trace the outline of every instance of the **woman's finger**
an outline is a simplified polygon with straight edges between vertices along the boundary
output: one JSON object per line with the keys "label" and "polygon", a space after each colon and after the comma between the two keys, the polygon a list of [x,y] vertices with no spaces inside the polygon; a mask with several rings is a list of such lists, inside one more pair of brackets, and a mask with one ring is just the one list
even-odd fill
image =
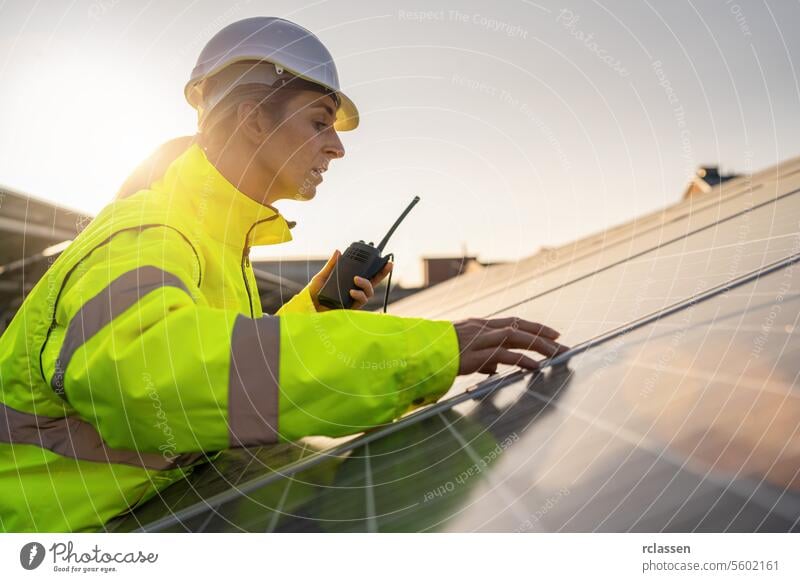
{"label": "woman's finger", "polygon": [[568,349],[555,341],[517,329],[509,328],[502,328],[493,330],[482,334],[474,341],[473,347],[478,349],[485,348],[495,348],[500,347],[533,350],[545,356],[552,357],[562,353]]}
{"label": "woman's finger", "polygon": [[514,365],[531,370],[538,370],[539,366],[538,362],[531,358],[519,353],[507,350],[502,350],[496,353],[495,362],[503,364]]}
{"label": "woman's finger", "polygon": [[514,365],[531,370],[539,370],[539,363],[535,360],[523,354],[503,349],[497,349],[495,350],[483,350],[474,354],[478,359],[477,372],[491,374],[496,373],[498,364]]}
{"label": "woman's finger", "polygon": [[311,280],[312,293],[318,293],[327,281],[331,274],[341,253],[337,248],[334,252],[325,265]]}
{"label": "woman's finger", "polygon": [[559,332],[551,328],[538,323],[529,321],[516,317],[510,317],[506,318],[499,318],[487,320],[487,326],[494,328],[502,328],[509,327],[522,330],[532,334],[543,336],[552,339],[556,339],[560,336]]}
{"label": "woman's finger", "polygon": [[350,294],[354,301],[352,308],[359,308],[363,306],[367,303],[367,297],[363,291],[358,291],[354,289],[350,289]]}
{"label": "woman's finger", "polygon": [[374,290],[373,286],[370,281],[357,275],[354,279],[355,284],[362,289],[365,294],[367,298],[374,296]]}
{"label": "woman's finger", "polygon": [[381,281],[387,277],[393,268],[393,262],[389,261],[377,275],[373,277],[372,282],[373,286],[377,286]]}

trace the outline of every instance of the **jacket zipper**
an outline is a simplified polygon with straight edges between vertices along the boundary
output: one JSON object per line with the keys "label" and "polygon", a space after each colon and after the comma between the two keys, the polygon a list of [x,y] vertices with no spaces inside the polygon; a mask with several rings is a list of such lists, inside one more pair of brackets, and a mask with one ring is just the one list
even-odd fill
{"label": "jacket zipper", "polygon": [[250,265],[249,253],[250,249],[248,242],[250,238],[250,235],[256,226],[262,223],[274,220],[278,217],[278,213],[274,216],[258,221],[252,225],[246,234],[243,249],[241,265],[242,274],[250,308],[251,318],[255,318],[253,304],[252,293],[247,276],[247,269]]}
{"label": "jacket zipper", "polygon": [[250,264],[249,255],[250,246],[245,245],[243,252],[242,263],[241,265],[244,282],[247,293],[251,316],[251,318],[254,318],[254,311],[252,299],[251,291],[248,280],[247,273],[247,268]]}

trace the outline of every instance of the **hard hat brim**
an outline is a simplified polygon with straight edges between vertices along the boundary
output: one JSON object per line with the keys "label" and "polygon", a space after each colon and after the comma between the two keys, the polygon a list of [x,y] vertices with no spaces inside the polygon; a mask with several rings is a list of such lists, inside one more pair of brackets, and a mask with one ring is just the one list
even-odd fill
{"label": "hard hat brim", "polygon": [[336,118],[334,124],[334,128],[338,131],[348,131],[356,129],[359,124],[359,113],[355,105],[350,98],[341,92],[337,93],[342,103],[336,113]]}

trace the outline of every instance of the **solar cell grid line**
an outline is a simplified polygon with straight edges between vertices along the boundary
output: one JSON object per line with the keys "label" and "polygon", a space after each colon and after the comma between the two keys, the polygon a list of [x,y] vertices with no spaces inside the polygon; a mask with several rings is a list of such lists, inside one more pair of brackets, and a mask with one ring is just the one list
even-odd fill
{"label": "solar cell grid line", "polygon": [[[229,520],[224,516],[216,511],[216,506],[208,506],[208,512],[209,514],[203,522],[196,529],[203,531],[216,516],[223,519],[226,523],[243,532],[248,530],[242,528],[235,522]],[[237,473],[235,483],[230,485],[232,490],[236,490],[240,481],[245,477],[245,473],[252,463],[258,458],[256,454],[251,454],[247,464],[243,470]],[[307,451],[311,450],[307,442],[301,440],[301,450],[298,457],[302,459]],[[280,511],[279,507],[274,508],[265,506],[260,506],[261,509],[265,509],[272,512],[274,517],[277,519]],[[282,497],[285,502],[285,497],[289,491],[288,485],[284,490]],[[225,482],[229,482],[223,473],[218,473]],[[250,449],[245,448],[240,450],[249,453]],[[267,447],[259,447],[255,450],[262,450]],[[262,465],[272,471],[273,469],[267,466],[262,464]],[[275,473],[280,474],[280,468],[278,468]],[[186,527],[187,531],[193,530]],[[289,478],[287,482],[292,481]]]}
{"label": "solar cell grid line", "polygon": [[[758,278],[800,260],[800,255],[793,255],[751,273],[715,287],[680,303],[665,311],[658,312],[634,322],[629,326],[594,339],[574,348],[568,353],[544,362],[543,367],[559,364],[593,347],[609,341],[622,333],[626,333],[688,306],[693,305]],[[491,379],[478,386],[473,390],[433,405],[406,417],[389,427],[375,431],[346,443],[341,448],[325,452],[329,456],[334,456],[381,437],[396,430],[472,398],[480,397],[492,391],[514,383],[528,374],[518,371],[514,371],[495,379]],[[256,479],[244,485],[235,492],[224,492],[206,501],[201,505],[216,506],[247,492],[244,488],[252,490],[264,485],[272,476]],[[291,474],[308,467],[310,463],[319,462],[320,457],[316,456],[308,460],[282,469],[282,473]],[[176,519],[183,519],[202,512],[203,508],[196,505],[185,509],[175,515]],[[154,531],[171,523],[167,517],[143,527],[143,531]]]}
{"label": "solar cell grid line", "polygon": [[[569,260],[562,262],[558,260],[548,268],[521,275],[519,279],[511,280],[511,284],[518,285],[537,277],[542,277],[569,267],[578,261],[582,261],[595,255],[610,253],[615,247],[628,243],[632,245],[636,240],[656,231],[663,230],[678,220],[661,222],[656,227],[635,233],[634,235],[587,253],[569,257]],[[640,252],[625,255],[620,259],[611,263],[613,265],[623,262],[642,253],[646,253],[687,236],[722,223],[796,193],[797,187],[790,191],[777,196],[764,192],[764,199],[750,205],[742,204],[742,209],[726,217],[710,216],[702,226],[692,231],[679,233],[666,241],[662,240]],[[419,298],[413,296],[395,304],[395,313],[402,314],[412,310],[403,309],[405,305],[419,307],[423,302],[427,305],[436,300],[439,286],[435,286],[425,297]],[[710,211],[717,207],[722,208],[722,204],[726,204],[731,201],[726,199],[688,213],[680,218],[688,223],[701,220],[700,212]],[[470,297],[467,304],[497,292],[499,287],[507,283],[502,283],[486,289],[478,289],[483,294]],[[525,259],[508,267],[516,271],[525,272]],[[432,317],[440,317],[450,311],[427,311],[421,314]],[[456,284],[454,279],[441,285],[451,287]],[[504,265],[491,268],[493,273],[498,272]],[[742,194],[753,193],[753,189],[745,190]],[[584,275],[591,276],[592,271]],[[456,304],[455,308],[464,305]],[[446,292],[444,286],[441,292]],[[529,260],[536,260],[535,256]]]}
{"label": "solar cell grid line", "polygon": [[[525,513],[520,511],[517,507],[517,500],[506,488],[503,482],[499,482],[493,477],[492,473],[488,473],[487,477],[492,487],[492,491],[497,493],[503,500],[506,504],[506,507],[511,507],[513,512],[520,520],[524,520],[526,517]],[[458,431],[456,427],[440,414],[438,416],[443,422],[448,430],[453,436],[468,455],[476,466],[480,466],[481,458]]]}
{"label": "solar cell grid line", "polygon": [[[590,472],[594,463],[598,462],[599,456],[596,456],[588,462],[584,463],[574,475],[576,481],[580,481],[586,473]],[[580,446],[582,438],[586,435],[591,425],[587,425],[585,431],[581,433],[578,438],[575,438],[564,453],[567,454],[574,453],[578,454],[581,452],[574,449]],[[534,480],[524,490],[519,493],[519,497],[526,495],[538,485]],[[538,476],[540,478],[547,478],[553,468],[552,464],[541,472]],[[493,520],[493,516],[481,522],[479,530],[487,526],[488,523]],[[546,530],[539,526],[537,531],[544,532]],[[551,405],[549,400],[546,402],[542,401],[547,405]],[[534,450],[532,454],[537,454],[539,450]],[[555,431],[546,437],[549,439]],[[523,519],[520,523],[524,523],[527,519]],[[498,420],[498,422],[502,420],[501,416]],[[607,442],[605,446],[609,446]],[[530,527],[529,530],[534,528]]]}
{"label": "solar cell grid line", "polygon": [[[203,522],[202,521],[199,527],[199,531],[204,531],[212,519],[216,514],[215,510],[212,507],[210,511],[209,511],[207,516]],[[232,523],[231,523],[231,525],[237,525]]]}
{"label": "solar cell grid line", "polygon": [[270,533],[274,531],[278,523],[279,517],[282,513],[290,488],[294,480],[290,477],[285,479],[285,485],[279,501],[267,527],[264,533]]}
{"label": "solar cell grid line", "polygon": [[[260,467],[265,468],[287,464],[285,459],[303,458],[310,449],[306,440],[294,443],[265,447],[258,447],[235,449],[218,453],[213,456],[216,462],[202,465],[196,468],[190,477],[179,481],[158,493],[134,514],[138,525],[152,521],[145,516],[155,514],[161,518],[165,512],[173,516],[181,507],[205,503],[205,497],[224,490],[230,490],[243,479],[252,478],[253,474],[248,474],[249,468],[256,458]],[[105,525],[106,531],[115,531],[125,519],[118,517]],[[247,463],[240,462],[237,456],[246,458]],[[225,457],[219,458],[224,453]]]}
{"label": "solar cell grid line", "polygon": [[[541,438],[536,441],[535,446],[528,448],[528,453],[529,459],[543,453],[558,433],[557,429],[544,434]],[[505,411],[493,419],[482,418],[480,422],[487,430],[491,432],[500,424],[519,424],[509,417],[512,413]],[[541,421],[543,417],[556,415],[560,413],[550,408],[550,404],[548,400],[540,409],[537,413],[525,419],[525,423],[521,430],[523,433],[533,423]],[[520,497],[528,495],[530,491],[536,489],[536,482],[527,485],[524,491],[517,490],[519,496],[510,500],[508,498],[514,496],[510,493],[505,495],[506,507],[517,503]],[[554,393],[550,394],[551,398],[557,398],[558,394],[569,381],[569,377],[558,374],[554,375],[558,377],[552,382],[553,378],[552,374],[549,379],[553,385],[559,386]],[[507,481],[514,477],[517,472],[526,470],[525,464],[521,462],[512,472]],[[472,527],[470,531],[481,531],[493,518],[491,517],[482,521],[477,528]],[[537,524],[530,523],[525,530],[542,532],[546,531]],[[523,515],[520,510],[515,509],[514,514],[523,523],[527,521],[527,515]],[[585,463],[576,477],[577,480],[591,466],[591,463]],[[436,522],[425,528],[421,531],[429,531],[442,524],[441,522]],[[530,390],[536,379],[532,377],[530,382],[526,384],[525,391]],[[498,390],[481,399],[484,402],[493,396],[498,394]],[[485,495],[477,499],[471,500],[470,505],[479,502]],[[569,451],[580,442],[576,439],[572,444],[568,450]],[[458,531],[462,531],[469,528],[461,527],[453,528]],[[438,416],[444,420],[444,416],[441,412]],[[506,430],[501,433],[506,435],[510,430]],[[540,476],[547,473],[546,469]],[[514,387],[519,389],[519,383]],[[516,434],[516,429],[510,435]],[[506,487],[505,483],[501,483],[503,487]],[[542,378],[540,374],[537,378]],[[462,442],[465,439],[461,437]]]}
{"label": "solar cell grid line", "polygon": [[376,513],[373,487],[372,480],[372,472],[370,460],[369,443],[364,444],[365,452],[364,460],[366,485],[364,493],[365,493],[365,502],[367,513],[367,520],[368,530],[370,533],[374,533],[378,531],[375,519]]}

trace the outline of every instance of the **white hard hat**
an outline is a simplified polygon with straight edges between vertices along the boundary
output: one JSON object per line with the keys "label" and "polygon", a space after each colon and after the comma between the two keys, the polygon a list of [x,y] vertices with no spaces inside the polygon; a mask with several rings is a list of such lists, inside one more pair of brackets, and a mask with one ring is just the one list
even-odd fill
{"label": "white hard hat", "polygon": [[[184,91],[187,101],[196,109],[201,119],[237,85],[255,83],[275,87],[278,81],[285,83],[288,78],[298,77],[327,89],[335,96],[338,104],[334,126],[337,131],[355,130],[359,122],[358,110],[355,105],[340,89],[338,73],[330,52],[314,34],[299,25],[280,18],[270,17],[255,17],[235,22],[220,30],[203,48]],[[215,77],[212,90],[207,82],[211,77]]]}

